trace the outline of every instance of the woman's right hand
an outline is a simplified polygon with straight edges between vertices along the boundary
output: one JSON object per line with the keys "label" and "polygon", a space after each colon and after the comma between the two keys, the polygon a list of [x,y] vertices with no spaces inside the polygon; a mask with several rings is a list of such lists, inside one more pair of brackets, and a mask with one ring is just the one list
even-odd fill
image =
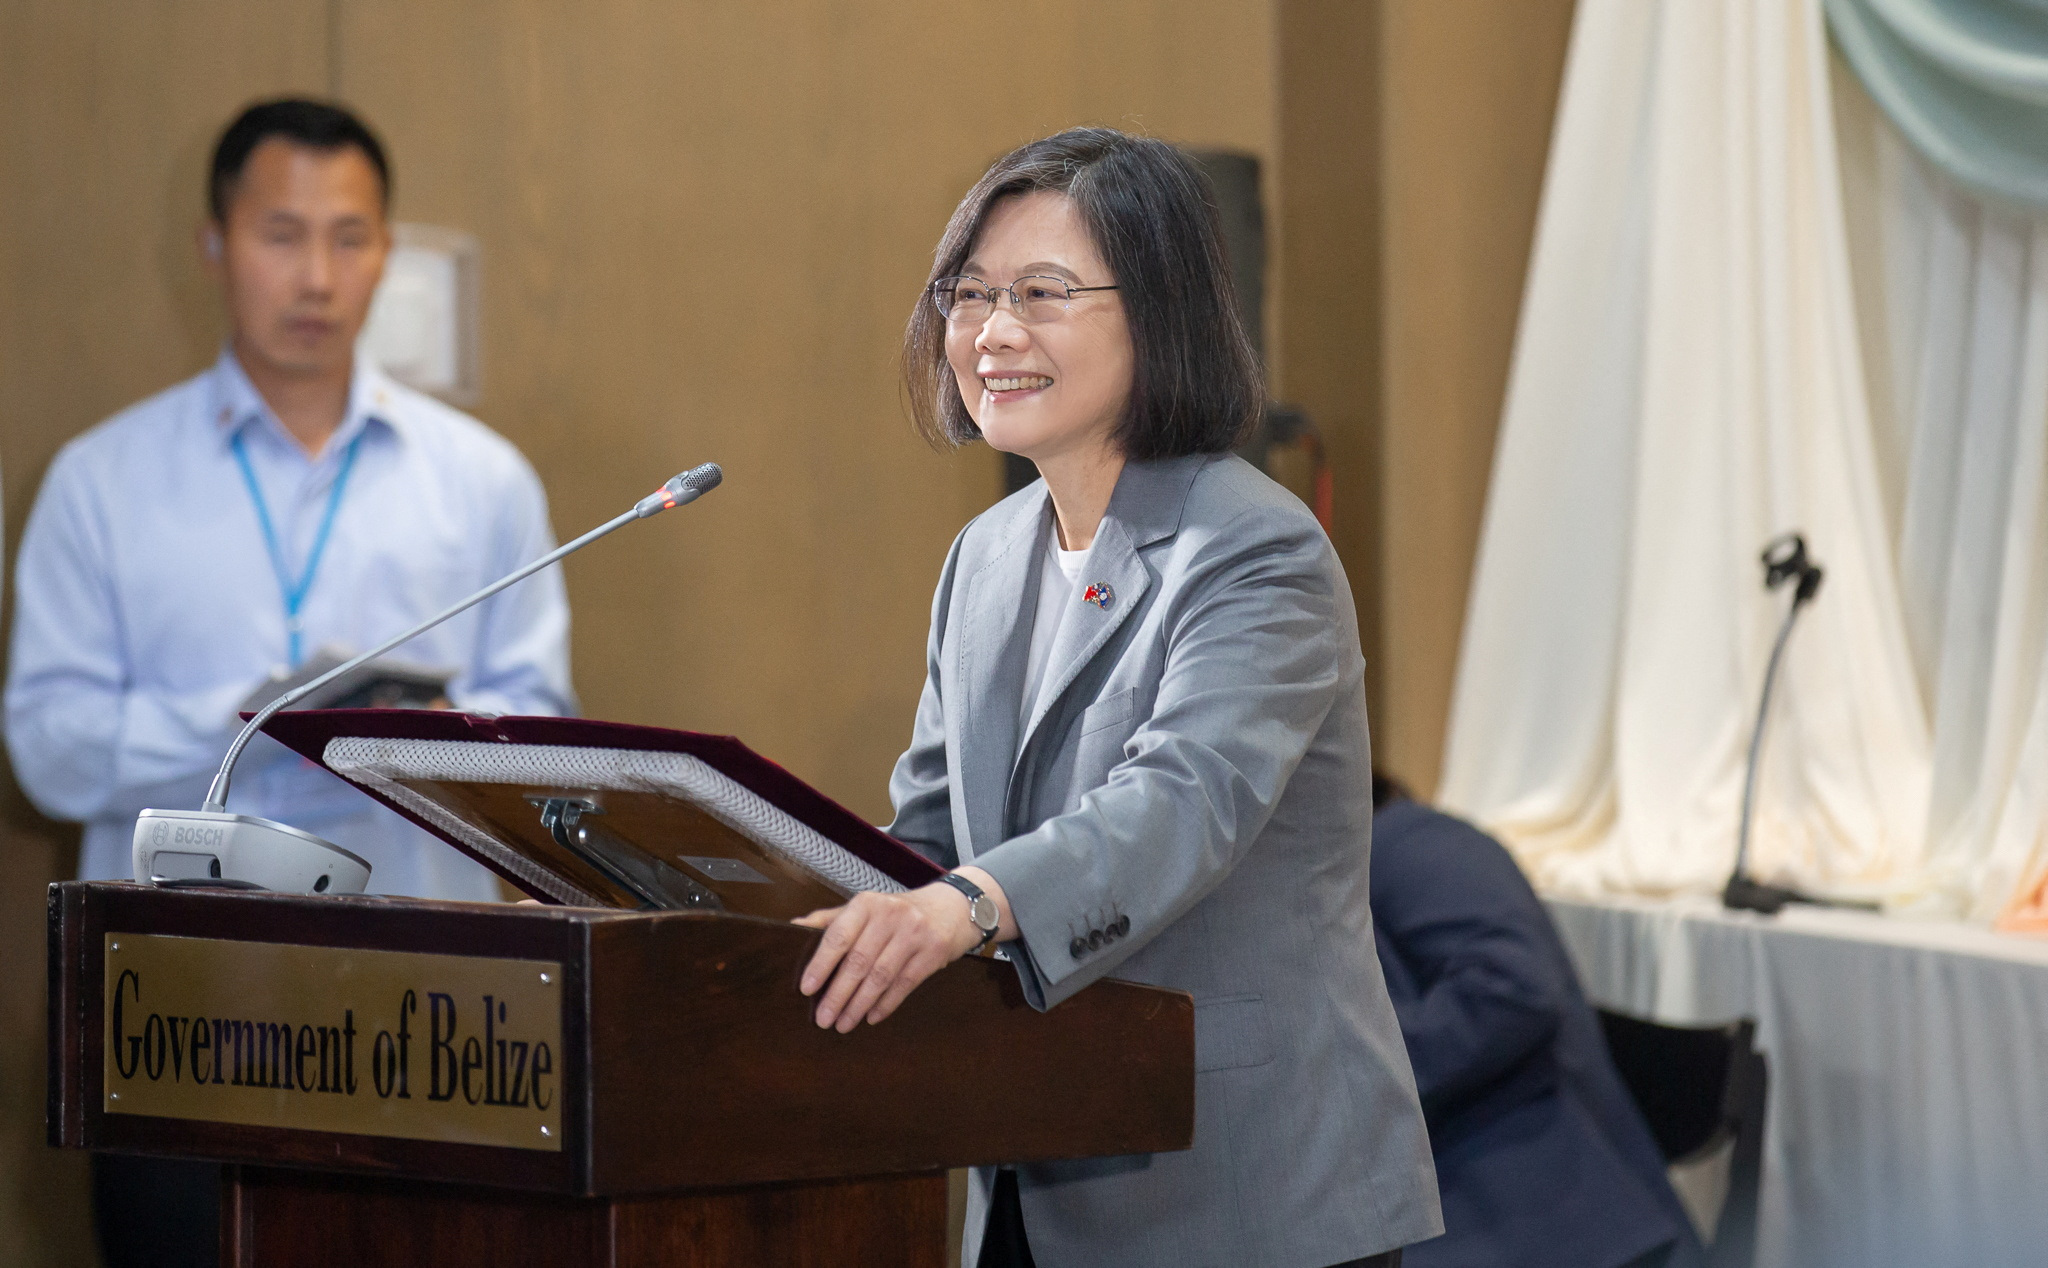
{"label": "woman's right hand", "polygon": [[[805,970],[799,987],[806,997],[824,991],[814,1015],[819,1026],[849,1033],[864,1020],[875,1025],[892,1014],[918,985],[946,965],[978,947],[983,935],[969,917],[966,896],[949,884],[934,882],[904,894],[859,893],[843,906],[813,912],[793,923],[824,930],[824,937]],[[1016,936],[1006,897],[994,880],[978,868],[960,870],[995,901],[1001,918],[998,937]]]}

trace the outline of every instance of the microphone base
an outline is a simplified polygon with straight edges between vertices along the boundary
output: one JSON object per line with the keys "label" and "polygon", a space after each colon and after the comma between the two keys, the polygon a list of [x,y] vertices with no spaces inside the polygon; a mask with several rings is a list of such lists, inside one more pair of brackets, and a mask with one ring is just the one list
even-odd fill
{"label": "microphone base", "polygon": [[1741,872],[1730,877],[1723,891],[1722,899],[1724,907],[1731,910],[1746,910],[1774,916],[1787,905],[1796,903],[1829,908],[1876,912],[1882,909],[1876,902],[1828,899],[1807,894],[1795,888],[1760,883]]}
{"label": "microphone base", "polygon": [[372,866],[357,855],[300,829],[258,817],[224,812],[146,809],[138,814],[132,848],[134,879],[140,883],[191,888],[224,881],[231,888],[253,888],[293,894],[360,894],[365,890]]}

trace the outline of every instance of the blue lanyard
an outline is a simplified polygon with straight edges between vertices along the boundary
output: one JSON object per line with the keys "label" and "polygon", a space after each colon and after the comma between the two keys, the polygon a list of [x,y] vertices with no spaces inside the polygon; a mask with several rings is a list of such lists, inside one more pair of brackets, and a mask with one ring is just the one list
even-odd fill
{"label": "blue lanyard", "polygon": [[295,585],[289,576],[282,547],[246,451],[241,433],[237,432],[230,443],[253,503],[284,602],[290,667],[297,669],[303,660],[303,627],[300,613],[323,556],[363,435],[359,432],[345,452],[332,485],[327,505],[303,571]]}

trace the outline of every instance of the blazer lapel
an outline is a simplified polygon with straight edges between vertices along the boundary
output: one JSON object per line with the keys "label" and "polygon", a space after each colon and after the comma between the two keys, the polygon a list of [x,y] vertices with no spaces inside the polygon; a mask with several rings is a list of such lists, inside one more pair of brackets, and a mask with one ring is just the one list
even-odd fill
{"label": "blazer lapel", "polygon": [[[1014,783],[1022,768],[1023,758],[1047,717],[1054,716],[1069,688],[1141,604],[1152,585],[1151,572],[1138,552],[1176,532],[1191,481],[1212,456],[1195,456],[1126,465],[1096,535],[1076,594],[1057,634],[1046,665],[1047,689],[1041,691],[1007,782]],[[1010,808],[1015,798],[1005,797],[1005,809]]]}
{"label": "blazer lapel", "polygon": [[1017,745],[1018,720],[1032,624],[1038,566],[1044,554],[1050,502],[1041,483],[1034,499],[1024,501],[999,533],[1004,545],[968,579],[957,624],[956,679],[965,697],[960,708],[947,710],[955,731],[957,782],[955,787],[965,806],[969,840],[959,843],[963,861],[1003,840],[1003,813]]}
{"label": "blazer lapel", "polygon": [[1045,669],[1047,679],[1032,712],[1024,740],[1026,745],[1077,677],[1138,606],[1151,584],[1150,575],[1122,524],[1105,516],[1090,552],[1076,593],[1068,601],[1070,607],[1059,625]]}

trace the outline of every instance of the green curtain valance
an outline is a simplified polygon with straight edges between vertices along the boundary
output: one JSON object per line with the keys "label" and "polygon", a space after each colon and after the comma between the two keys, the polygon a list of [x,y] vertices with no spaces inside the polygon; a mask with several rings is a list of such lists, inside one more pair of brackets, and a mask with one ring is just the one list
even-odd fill
{"label": "green curtain valance", "polygon": [[1824,0],[1825,13],[1837,46],[1881,109],[1921,153],[1956,181],[1985,196],[2035,207],[2048,207],[2048,0]]}

